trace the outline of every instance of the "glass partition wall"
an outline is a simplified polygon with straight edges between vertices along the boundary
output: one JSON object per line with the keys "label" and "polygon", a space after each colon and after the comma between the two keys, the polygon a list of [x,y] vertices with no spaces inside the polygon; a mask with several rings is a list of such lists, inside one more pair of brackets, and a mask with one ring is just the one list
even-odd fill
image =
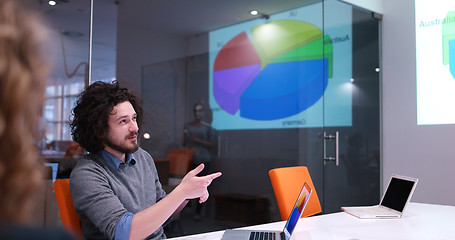
{"label": "glass partition wall", "polygon": [[48,57],[52,65],[51,73],[46,91],[46,99],[42,118],[44,134],[40,146],[46,155],[62,155],[66,149],[59,149],[66,144],[58,143],[72,141],[69,125],[71,111],[73,107],[77,96],[88,81],[90,42],[90,25],[93,27],[92,43],[91,81],[111,81],[115,78],[116,50],[116,32],[117,6],[113,1],[107,0],[94,1],[93,10],[100,10],[94,17],[91,25],[91,0],[71,0],[57,1],[25,0],[29,5],[40,13],[42,17],[49,27],[49,34],[47,47]]}
{"label": "glass partition wall", "polygon": [[71,140],[68,123],[71,110],[75,97],[83,88],[88,65],[89,45],[89,26],[90,20],[89,16],[90,4],[88,0],[83,1],[61,2],[55,5],[51,5],[46,1],[27,0],[26,3],[40,13],[43,19],[49,27],[49,33],[47,41],[47,56],[52,66],[46,91],[46,97],[42,119],[42,125],[43,137],[39,144],[43,154],[48,155],[63,155],[66,149],[61,149],[61,144],[56,143],[59,141],[67,141]]}
{"label": "glass partition wall", "polygon": [[[267,171],[277,167],[308,166],[324,214],[339,211],[341,206],[374,204],[379,201],[380,191],[380,115],[380,62],[379,21],[373,14],[336,0],[250,1],[183,1],[178,4],[167,1],[122,1],[100,0],[93,4],[93,20],[92,81],[109,81],[116,79],[124,86],[132,88],[142,94],[144,101],[145,124],[141,130],[140,145],[157,160],[166,159],[169,149],[183,149],[184,124],[194,119],[193,105],[198,102],[205,106],[203,120],[216,129],[211,151],[210,172],[222,171],[224,175],[209,186],[211,196],[202,209],[200,222],[193,218],[196,206],[195,202],[186,207],[180,215],[166,227],[166,234],[170,237],[281,220]],[[70,140],[67,121],[76,94],[80,92],[86,82],[89,51],[90,1],[58,1],[57,8],[50,8],[41,1],[31,1],[44,15],[54,27],[50,52],[54,58],[54,71],[48,88],[44,119],[47,124],[47,142]],[[169,172],[166,167],[159,170],[167,191],[171,191],[182,175]],[[255,9],[260,12],[253,17],[248,12]]]}
{"label": "glass partition wall", "polygon": [[[186,52],[192,52],[194,47],[198,53],[142,65],[141,86],[147,122],[141,131],[151,137],[141,139],[141,146],[148,151],[157,159],[164,159],[171,148],[186,148],[182,143],[184,124],[193,119],[193,105],[201,99],[205,106],[204,120],[217,130],[209,171],[223,171],[223,176],[212,183],[210,187],[211,198],[203,209],[202,216],[214,230],[263,223],[280,220],[278,209],[268,174],[268,170],[280,167],[307,166],[311,176],[324,213],[339,212],[341,206],[375,204],[380,200],[380,161],[379,114],[380,68],[379,21],[373,14],[338,1],[327,1],[303,2],[293,8],[275,12],[240,22],[236,22],[193,36],[185,36]],[[207,231],[185,221],[193,230],[176,231],[168,228],[168,235],[172,236]],[[181,217],[191,222],[193,209],[187,208]]]}

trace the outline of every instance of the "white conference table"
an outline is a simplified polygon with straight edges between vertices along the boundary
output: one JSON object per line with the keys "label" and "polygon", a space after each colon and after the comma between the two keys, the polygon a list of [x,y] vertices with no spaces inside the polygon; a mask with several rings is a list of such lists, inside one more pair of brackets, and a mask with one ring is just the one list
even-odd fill
{"label": "white conference table", "polygon": [[[408,205],[402,218],[398,219],[359,219],[346,213],[342,212],[320,215],[301,219],[298,223],[291,239],[300,240],[317,240],[321,239],[326,240],[374,240],[378,239],[397,240],[455,240],[455,206],[415,203],[411,202]],[[200,239],[208,239],[212,240],[221,239],[224,231],[211,232],[174,238],[174,240],[181,239],[199,240]],[[276,230],[280,231],[284,228],[285,221],[271,223],[240,228],[238,229],[270,230]]]}

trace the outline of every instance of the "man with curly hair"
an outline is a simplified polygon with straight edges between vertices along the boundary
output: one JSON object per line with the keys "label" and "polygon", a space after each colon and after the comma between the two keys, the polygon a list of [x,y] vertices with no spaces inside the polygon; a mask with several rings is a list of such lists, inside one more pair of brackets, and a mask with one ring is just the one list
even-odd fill
{"label": "man with curly hair", "polygon": [[149,154],[138,146],[137,138],[143,115],[141,97],[128,89],[120,87],[117,82],[111,83],[96,82],[86,88],[79,96],[73,112],[71,127],[73,139],[90,153],[82,157],[71,173],[70,182],[71,193],[76,209],[81,221],[82,232],[85,239],[158,239],[165,238],[162,225],[175,213],[181,210],[190,199],[198,198],[200,203],[205,202],[209,195],[207,188],[212,180],[220,176],[220,172],[201,177],[195,176],[204,169],[204,164],[200,165],[186,175],[178,186],[169,194],[165,193],[159,181],[157,171],[152,158]]}

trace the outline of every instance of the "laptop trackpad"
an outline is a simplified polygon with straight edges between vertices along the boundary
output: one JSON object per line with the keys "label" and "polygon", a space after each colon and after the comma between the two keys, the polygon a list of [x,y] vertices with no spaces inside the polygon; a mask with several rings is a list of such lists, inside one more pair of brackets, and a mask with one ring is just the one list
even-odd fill
{"label": "laptop trackpad", "polygon": [[249,239],[249,234],[244,233],[247,232],[251,232],[247,230],[243,231],[244,230],[236,230],[226,229],[224,233],[222,239],[224,240],[224,239],[228,240],[235,239]]}

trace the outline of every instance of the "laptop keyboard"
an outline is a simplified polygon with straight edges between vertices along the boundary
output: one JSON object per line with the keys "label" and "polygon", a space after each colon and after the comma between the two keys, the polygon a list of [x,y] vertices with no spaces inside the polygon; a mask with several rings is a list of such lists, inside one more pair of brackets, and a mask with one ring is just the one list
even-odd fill
{"label": "laptop keyboard", "polygon": [[272,232],[252,232],[251,231],[249,240],[275,240],[276,233]]}

